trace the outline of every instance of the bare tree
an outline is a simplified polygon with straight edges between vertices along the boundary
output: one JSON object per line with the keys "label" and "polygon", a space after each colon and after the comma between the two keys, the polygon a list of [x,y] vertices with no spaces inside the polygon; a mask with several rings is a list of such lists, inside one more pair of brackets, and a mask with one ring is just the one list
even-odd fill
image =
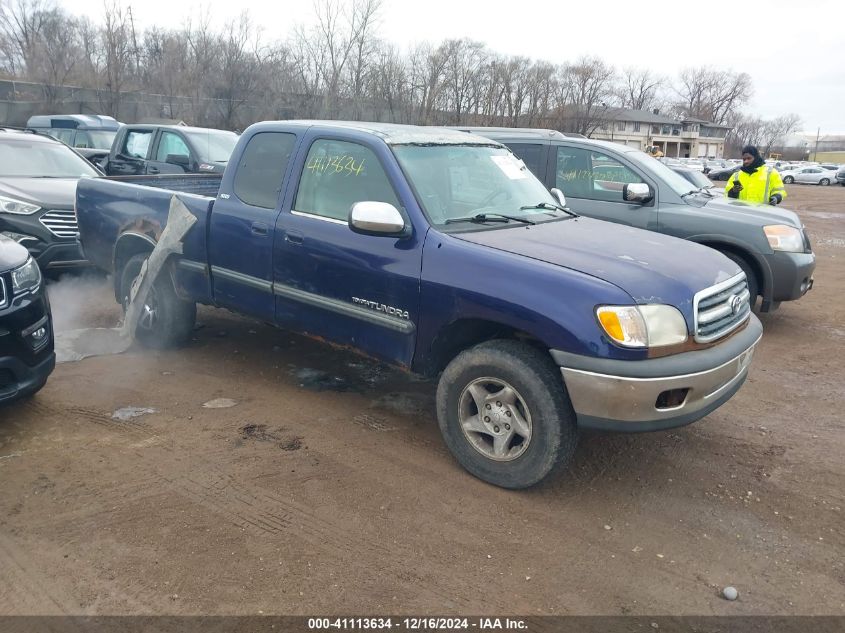
{"label": "bare tree", "polygon": [[111,0],[110,4],[105,5],[104,22],[101,32],[101,42],[103,61],[104,82],[107,93],[105,107],[107,112],[115,118],[119,118],[123,93],[131,79],[133,56],[134,52],[132,27],[125,10],[118,0]]}
{"label": "bare tree", "polygon": [[559,93],[558,111],[561,125],[568,131],[583,134],[588,137],[608,121],[607,111],[613,99],[616,75],[615,70],[601,59],[594,57],[583,57],[572,64],[566,65],[563,69]]}
{"label": "bare tree", "polygon": [[724,124],[735,115],[739,107],[747,103],[753,93],[751,80],[748,74],[716,70],[706,67],[684,69],[679,76],[679,84],[675,89],[679,99],[675,105],[677,114],[712,121],[718,124]]}
{"label": "bare tree", "polygon": [[36,68],[40,47],[43,43],[43,33],[46,21],[51,13],[56,11],[54,0],[4,0],[0,5],[0,38],[3,44],[4,64],[10,74],[16,76],[33,72]]}
{"label": "bare tree", "polygon": [[32,76],[43,83],[47,109],[53,109],[59,101],[59,96],[63,87],[74,68],[79,57],[79,46],[77,25],[75,20],[58,10],[52,10],[44,16],[41,34],[39,52],[36,58],[37,66]]}
{"label": "bare tree", "polygon": [[801,119],[797,114],[791,113],[791,114],[780,116],[766,122],[762,131],[762,153],[767,156],[776,144],[781,144],[786,137],[798,130],[801,124]]}
{"label": "bare tree", "polygon": [[660,106],[658,93],[665,86],[665,79],[656,75],[649,70],[628,67],[623,69],[618,94],[621,107],[637,110],[651,110]]}

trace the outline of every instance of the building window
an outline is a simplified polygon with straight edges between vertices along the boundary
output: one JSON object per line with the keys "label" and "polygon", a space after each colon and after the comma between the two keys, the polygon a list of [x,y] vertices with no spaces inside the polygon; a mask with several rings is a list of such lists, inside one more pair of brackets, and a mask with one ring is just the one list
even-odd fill
{"label": "building window", "polygon": [[640,122],[634,122],[633,125],[633,131],[636,132],[640,132],[640,128],[641,126]]}
{"label": "building window", "polygon": [[660,127],[657,125],[653,125],[652,128],[652,134],[659,134],[660,132]]}
{"label": "building window", "polygon": [[671,133],[671,126],[667,125],[663,125],[662,128],[662,134],[665,135],[670,135]]}
{"label": "building window", "polygon": [[625,131],[626,127],[626,123],[623,121],[619,121],[621,122],[617,122],[616,127],[617,131]]}

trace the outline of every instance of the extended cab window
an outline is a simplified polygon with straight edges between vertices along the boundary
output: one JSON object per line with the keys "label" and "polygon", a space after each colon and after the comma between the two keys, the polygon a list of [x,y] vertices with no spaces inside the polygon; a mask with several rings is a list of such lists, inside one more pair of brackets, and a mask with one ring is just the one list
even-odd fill
{"label": "extended cab window", "polygon": [[321,139],[312,144],[308,154],[294,205],[294,210],[333,219],[346,221],[353,204],[363,201],[376,201],[389,203],[399,208],[400,204],[386,174],[375,154],[369,149],[356,143]]}
{"label": "extended cab window", "polygon": [[644,182],[635,172],[615,159],[602,153],[579,148],[562,146],[557,148],[556,187],[562,190],[567,197],[606,201],[623,202],[622,191],[625,184]]}
{"label": "extended cab window", "polygon": [[159,141],[155,161],[166,162],[168,155],[179,155],[189,157],[190,151],[186,143],[178,134],[171,132],[162,132]]}
{"label": "extended cab window", "polygon": [[296,142],[296,136],[290,133],[264,132],[255,135],[249,140],[240,158],[234,178],[233,189],[236,196],[247,204],[272,210],[276,207],[287,167]]}
{"label": "extended cab window", "polygon": [[135,158],[146,158],[149,147],[153,134],[152,130],[134,130],[128,132],[121,151],[123,155]]}
{"label": "extended cab window", "polygon": [[545,178],[545,169],[542,164],[543,150],[544,146],[539,144],[517,143],[507,143],[508,147],[512,150],[517,157],[523,161],[533,174],[542,180]]}

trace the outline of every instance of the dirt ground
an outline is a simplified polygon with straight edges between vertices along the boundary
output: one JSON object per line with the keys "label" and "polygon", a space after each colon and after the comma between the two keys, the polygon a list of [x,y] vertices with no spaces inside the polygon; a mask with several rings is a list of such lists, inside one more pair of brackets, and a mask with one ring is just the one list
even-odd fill
{"label": "dirt ground", "polygon": [[[194,343],[182,351],[156,353],[139,350],[59,365],[45,389],[32,400],[0,409],[0,614],[615,614],[845,614],[845,365],[845,187],[790,186],[788,206],[798,211],[809,229],[818,257],[815,289],[806,297],[762,318],[766,331],[745,386],[728,404],[700,422],[670,433],[584,436],[573,465],[544,485],[520,493],[497,489],[468,476],[449,455],[439,435],[433,411],[434,386],[344,352],[218,310],[202,309]],[[57,329],[114,325],[119,315],[104,279],[84,276],[51,286]],[[112,414],[129,405],[155,411],[122,421]],[[740,599],[729,603],[717,594],[726,584],[738,588]],[[202,405],[223,397],[237,402],[227,409]]]}

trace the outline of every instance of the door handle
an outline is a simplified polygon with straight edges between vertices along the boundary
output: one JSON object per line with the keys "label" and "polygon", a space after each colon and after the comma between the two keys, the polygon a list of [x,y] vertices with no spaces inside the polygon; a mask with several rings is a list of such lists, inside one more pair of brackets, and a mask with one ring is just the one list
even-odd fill
{"label": "door handle", "polygon": [[160,173],[160,169],[156,167],[152,166],[151,166],[149,167],[148,168],[148,173],[153,174],[158,174]]}
{"label": "door handle", "polygon": [[285,235],[285,240],[290,243],[295,245],[299,245],[303,244],[304,238],[302,234],[296,231],[287,231]]}
{"label": "door handle", "polygon": [[266,237],[269,232],[269,228],[266,224],[258,222],[253,222],[251,225],[251,231],[254,235]]}

